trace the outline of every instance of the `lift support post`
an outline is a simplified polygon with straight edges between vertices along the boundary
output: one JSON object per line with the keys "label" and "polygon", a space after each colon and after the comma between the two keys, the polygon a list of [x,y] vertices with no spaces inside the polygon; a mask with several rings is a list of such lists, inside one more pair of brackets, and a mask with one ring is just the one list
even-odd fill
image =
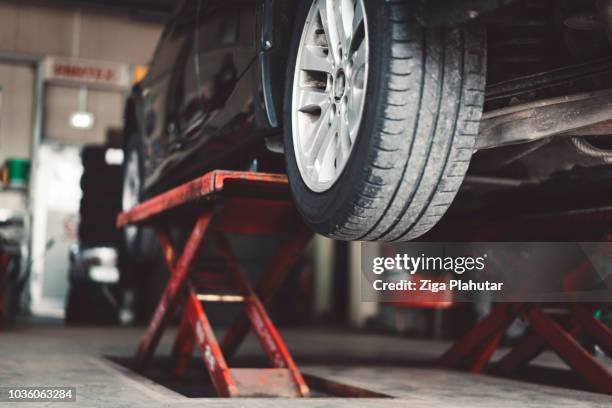
{"label": "lift support post", "polygon": [[561,325],[548,313],[543,305],[524,303],[503,303],[494,307],[492,311],[464,336],[451,346],[440,359],[440,365],[447,368],[463,368],[479,374],[485,370],[493,354],[498,347],[506,331],[515,318],[521,318],[528,324],[529,330],[505,356],[491,366],[493,372],[502,375],[508,375],[525,366],[547,349],[552,350],[595,391],[612,395],[612,375],[605,366],[595,359],[576,339],[583,334],[591,338],[607,355],[612,356],[612,330],[595,318],[594,311],[602,305],[594,304],[568,303],[552,305],[557,309],[566,311],[571,323],[569,328]]}
{"label": "lift support post", "polygon": [[[296,210],[290,196],[286,177],[282,175],[246,172],[214,171],[153,198],[118,216],[117,225],[123,227],[130,225],[149,225],[155,228],[171,275],[156,310],[136,352],[135,367],[141,371],[151,358],[173,311],[182,305],[182,313],[172,354],[176,376],[184,374],[194,348],[199,347],[203,361],[219,396],[226,397],[270,396],[293,397],[308,396],[309,390],[286,346],[264,307],[283,281],[290,268],[314,235],[304,224]],[[250,284],[226,237],[228,233],[243,234],[254,237],[269,236],[280,237],[284,243],[254,290]],[[249,328],[253,329],[272,366],[267,369],[230,369],[226,361],[238,348],[248,332]],[[243,307],[242,311],[226,332],[221,345],[217,341],[203,304],[208,302],[240,303]],[[216,253],[224,262],[225,269],[223,273],[195,268],[194,261],[204,241],[212,243]],[[190,237],[180,252],[172,243],[169,226],[192,219],[193,225]]]}

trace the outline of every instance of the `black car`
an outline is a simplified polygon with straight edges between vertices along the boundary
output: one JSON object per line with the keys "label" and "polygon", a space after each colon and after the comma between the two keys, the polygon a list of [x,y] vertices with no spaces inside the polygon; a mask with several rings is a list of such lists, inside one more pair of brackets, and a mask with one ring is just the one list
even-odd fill
{"label": "black car", "polygon": [[[599,124],[610,119],[610,45],[607,34],[612,26],[611,0],[521,1],[473,0],[183,0],[165,28],[146,77],[134,87],[125,109],[126,152],[123,208],[129,209],[147,197],[215,168],[287,172],[298,209],[312,229],[329,237],[346,240],[394,241],[415,239],[428,231],[441,219],[459,191],[472,160],[471,174],[499,179],[507,168],[523,162],[521,175],[525,180],[544,179],[557,171],[577,165],[594,167],[611,154],[596,139],[605,132]],[[562,133],[567,153],[558,161],[521,161],[544,151]],[[131,248],[138,247],[143,234],[133,227],[126,232]]]}

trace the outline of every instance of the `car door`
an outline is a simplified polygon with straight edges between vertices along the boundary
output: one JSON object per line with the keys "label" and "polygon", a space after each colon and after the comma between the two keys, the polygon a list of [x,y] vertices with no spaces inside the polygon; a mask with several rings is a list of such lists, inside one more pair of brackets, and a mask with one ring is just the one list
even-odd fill
{"label": "car door", "polygon": [[217,165],[229,167],[221,158],[231,154],[234,163],[237,158],[232,152],[248,141],[252,136],[255,125],[255,111],[254,106],[257,96],[258,83],[253,69],[257,54],[257,24],[258,0],[199,0],[199,4],[194,46],[196,50],[196,54],[199,84],[197,89],[201,106],[201,127],[193,144],[193,150],[199,150],[201,161],[214,158]]}
{"label": "car door", "polygon": [[153,58],[148,74],[141,84],[142,107],[143,105],[145,171],[147,175],[146,188],[155,183],[166,173],[176,159],[174,153],[181,150],[184,139],[183,135],[188,132],[201,112],[197,86],[198,80],[196,72],[195,51],[193,46],[196,18],[197,0],[185,0],[179,6],[162,34]]}

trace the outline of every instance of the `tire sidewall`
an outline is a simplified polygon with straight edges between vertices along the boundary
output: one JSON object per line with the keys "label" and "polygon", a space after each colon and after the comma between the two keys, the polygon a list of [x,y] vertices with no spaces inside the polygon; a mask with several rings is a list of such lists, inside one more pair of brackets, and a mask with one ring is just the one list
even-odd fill
{"label": "tire sidewall", "polygon": [[[135,257],[143,261],[146,257],[150,256],[149,251],[152,247],[153,233],[150,229],[136,226],[136,234],[132,242],[128,242],[126,232],[122,230],[123,244],[124,248],[128,256]],[[134,130],[125,133],[128,137],[125,145],[124,154],[124,160],[123,177],[125,182],[126,173],[130,155],[134,152],[136,152],[138,159],[139,174],[141,190],[138,193],[140,203],[146,199],[143,189],[144,177],[144,168],[142,148],[138,132]]]}
{"label": "tire sidewall", "polygon": [[358,200],[359,188],[367,177],[367,163],[372,161],[371,155],[377,142],[376,119],[381,114],[379,110],[381,78],[381,67],[385,56],[383,44],[386,31],[381,22],[384,18],[384,7],[379,0],[364,0],[369,40],[369,68],[364,110],[357,137],[349,159],[339,178],[327,191],[319,193],[312,191],[303,181],[296,161],[293,141],[292,120],[292,106],[294,78],[300,39],[312,1],[302,1],[298,8],[289,52],[284,99],[283,119],[286,165],[291,188],[298,209],[306,221],[319,233],[333,235],[334,226],[345,223],[347,216],[346,206]]}

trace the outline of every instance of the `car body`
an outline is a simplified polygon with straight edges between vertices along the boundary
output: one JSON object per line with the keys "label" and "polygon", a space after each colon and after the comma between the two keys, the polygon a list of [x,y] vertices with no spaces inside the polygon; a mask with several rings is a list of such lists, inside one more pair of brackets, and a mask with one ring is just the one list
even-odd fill
{"label": "car body", "polygon": [[[268,64],[275,53],[266,54],[265,63],[259,38],[263,33],[261,24],[262,1],[203,1],[183,1],[165,28],[146,77],[135,87],[126,107],[126,120],[130,129],[137,129],[144,144],[144,170],[146,175],[145,188],[150,191],[155,187],[163,188],[215,167],[243,168],[265,148],[263,135],[273,133],[278,126],[273,107],[263,92],[264,76],[273,73],[263,71],[264,63]],[[198,12],[202,17],[197,25]],[[197,156],[196,164],[191,159]]]}
{"label": "car body", "polygon": [[[566,1],[552,4],[542,1],[444,0],[396,2],[385,7],[401,7],[401,16],[411,14],[409,21],[394,29],[397,19],[388,18],[390,30],[428,32],[445,29],[448,37],[464,30],[454,42],[469,37],[477,25],[489,38],[488,48],[477,34],[457,62],[446,61],[466,77],[456,85],[466,87],[455,101],[447,96],[437,103],[452,115],[453,105],[462,106],[464,97],[473,101],[456,114],[456,123],[464,123],[464,129],[454,125],[453,131],[469,134],[473,141],[444,154],[452,161],[436,169],[428,154],[443,158],[443,152],[435,152],[439,144],[423,145],[421,157],[408,158],[401,175],[415,162],[422,161],[413,171],[421,174],[421,180],[434,180],[437,184],[423,186],[421,192],[384,190],[391,183],[402,183],[394,179],[387,180],[372,168],[366,171],[369,180],[348,179],[345,173],[336,177],[349,186],[362,181],[362,193],[375,186],[375,193],[346,201],[347,192],[336,192],[338,181],[320,190],[298,180],[304,169],[285,160],[300,147],[286,148],[297,128],[289,126],[287,85],[296,81],[290,69],[296,58],[296,32],[312,23],[308,9],[313,1],[273,0],[182,0],[164,30],[146,77],[135,86],[125,106],[126,139],[138,139],[141,158],[141,200],[215,168],[284,172],[286,167],[299,210],[312,228],[330,237],[351,240],[403,240],[421,236],[440,220],[462,184],[449,181],[453,176],[462,181],[469,167],[473,176],[488,176],[500,190],[507,187],[508,168],[520,166],[525,183],[543,180],[561,170],[601,164],[600,156],[610,154],[593,148],[593,140],[576,136],[600,136],[608,131],[596,125],[611,119],[606,104],[609,66],[602,60],[611,49],[606,34],[612,26],[611,0]],[[552,160],[535,159],[557,135],[570,135],[573,145]],[[420,57],[427,66],[425,47],[439,49],[427,43],[429,33],[406,60]],[[342,172],[361,173],[368,155],[364,153]],[[416,117],[431,114],[434,124],[448,113],[426,106]],[[477,47],[479,61],[461,71],[456,65],[466,61]],[[398,200],[402,197],[423,197],[417,209]],[[362,2],[370,13],[379,12],[383,2]],[[431,75],[431,92],[435,92],[436,73],[428,66],[423,75]],[[372,41],[378,41],[371,50],[390,46],[372,33]],[[407,110],[414,105],[408,92],[402,98]],[[483,78],[470,85],[468,76],[475,71]],[[489,64],[486,95],[484,87],[484,64]],[[329,213],[349,215],[341,219],[324,218]],[[382,202],[384,195],[397,197],[398,202]],[[341,208],[333,204],[339,197],[347,203]],[[384,31],[386,22],[370,21]],[[401,139],[390,151],[403,149]],[[364,220],[358,228],[349,226],[359,219]],[[128,200],[123,209],[130,208],[136,200]],[[410,74],[398,72],[396,81]],[[331,76],[334,85],[342,72]],[[454,176],[450,167],[460,168]],[[346,228],[341,231],[334,227],[343,224]],[[405,157],[398,153],[392,161]],[[391,103],[384,112],[394,110]],[[567,115],[568,110],[581,115]]]}
{"label": "car body", "polygon": [[[137,131],[145,146],[144,154],[145,189],[152,194],[215,167],[247,169],[256,158],[260,168],[276,171],[285,171],[281,156],[269,154],[269,150],[283,153],[280,139],[282,115],[282,101],[287,60],[288,39],[298,2],[288,0],[187,0],[180,3],[164,30],[145,78],[135,86],[127,102],[125,114],[127,133]],[[499,2],[487,1],[478,2],[437,0],[426,10],[421,11],[424,20],[432,24],[463,21],[478,11],[490,10],[499,6]]]}

